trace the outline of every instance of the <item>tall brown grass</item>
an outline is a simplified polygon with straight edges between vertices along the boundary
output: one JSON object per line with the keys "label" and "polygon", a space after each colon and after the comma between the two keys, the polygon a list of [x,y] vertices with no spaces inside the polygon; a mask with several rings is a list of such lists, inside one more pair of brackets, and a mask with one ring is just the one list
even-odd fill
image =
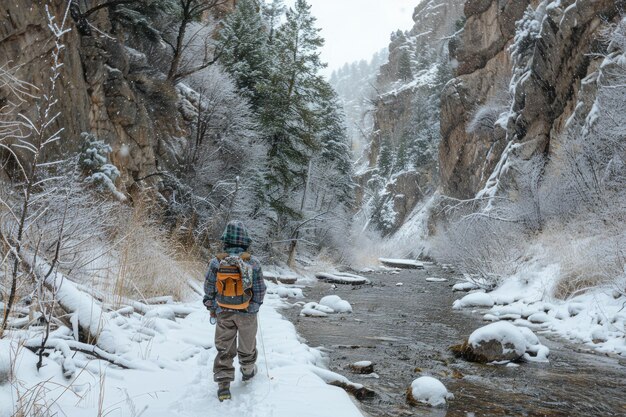
{"label": "tall brown grass", "polygon": [[188,279],[203,278],[205,263],[200,260],[199,251],[191,245],[182,243],[156,221],[154,205],[146,198],[139,198],[135,203],[129,214],[118,222],[113,235],[121,241],[117,255],[117,262],[112,265],[114,272],[112,286],[114,304],[119,304],[126,298],[141,300],[162,296],[171,296],[176,300],[185,300],[190,292]]}

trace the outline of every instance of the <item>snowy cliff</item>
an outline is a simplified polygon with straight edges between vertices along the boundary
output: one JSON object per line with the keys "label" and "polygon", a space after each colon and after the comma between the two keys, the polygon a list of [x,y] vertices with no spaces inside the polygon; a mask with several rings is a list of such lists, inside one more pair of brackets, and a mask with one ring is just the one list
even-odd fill
{"label": "snowy cliff", "polygon": [[500,175],[498,168],[502,165],[512,142],[517,143],[514,153],[527,160],[534,155],[551,152],[566,132],[567,122],[579,107],[594,100],[595,90],[585,86],[596,74],[608,51],[608,34],[619,19],[620,1],[609,0],[597,1],[522,1],[512,2],[492,1],[466,1],[464,12],[467,20],[462,30],[456,34],[451,44],[451,55],[457,62],[456,78],[446,87],[442,95],[441,118],[441,143],[439,155],[442,188],[446,194],[463,198],[473,197],[485,186],[492,187]]}
{"label": "snowy cliff", "polygon": [[443,87],[452,76],[448,60],[448,40],[455,32],[462,16],[463,0],[431,0],[421,2],[413,12],[414,27],[407,31],[399,30],[391,35],[388,62],[381,67],[377,82],[377,96],[373,102],[374,123],[369,144],[364,155],[365,165],[360,167],[359,178],[360,190],[359,196],[375,228],[386,234],[393,232],[403,223],[419,201],[436,188],[437,168],[437,149],[439,141],[439,96]]}

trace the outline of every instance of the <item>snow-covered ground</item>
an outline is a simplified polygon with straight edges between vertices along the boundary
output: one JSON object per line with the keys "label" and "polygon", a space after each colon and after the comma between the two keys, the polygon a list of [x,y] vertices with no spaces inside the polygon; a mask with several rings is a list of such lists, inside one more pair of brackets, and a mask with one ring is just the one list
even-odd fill
{"label": "snow-covered ground", "polygon": [[561,300],[552,296],[559,274],[559,266],[554,264],[543,267],[532,265],[505,280],[501,286],[489,293],[478,290],[465,296],[454,302],[454,308],[481,308],[486,321],[508,320],[516,325],[530,328],[536,331],[543,331],[555,333],[567,339],[584,344],[599,352],[618,354],[626,357],[626,299],[609,286],[592,288],[583,293],[574,296],[566,300]]}
{"label": "snow-covered ground", "polygon": [[[253,416],[357,417],[361,414],[348,395],[342,389],[326,384],[333,380],[345,381],[344,377],[323,369],[324,359],[320,351],[311,348],[299,341],[294,326],[276,311],[282,304],[280,296],[284,291],[269,283],[270,292],[260,312],[259,355],[259,373],[251,382],[243,383],[239,373],[231,388],[233,400],[220,403],[216,397],[217,386],[212,380],[212,362],[216,354],[213,344],[215,327],[210,325],[208,313],[199,301],[178,305],[192,312],[183,318],[176,318],[168,305],[161,306],[159,314],[119,314],[113,319],[130,342],[125,353],[120,355],[136,369],[122,369],[107,362],[88,358],[82,353],[76,353],[69,362],[57,351],[44,359],[44,365],[38,373],[36,366],[36,356],[14,340],[0,340],[0,417],[11,417],[20,405],[27,402],[49,410],[51,415],[74,417],[105,415],[110,417],[151,416],[195,416],[218,415],[226,417]],[[64,369],[70,373],[73,365],[77,369],[68,380],[63,375]],[[14,377],[11,383],[7,383],[9,371]]]}

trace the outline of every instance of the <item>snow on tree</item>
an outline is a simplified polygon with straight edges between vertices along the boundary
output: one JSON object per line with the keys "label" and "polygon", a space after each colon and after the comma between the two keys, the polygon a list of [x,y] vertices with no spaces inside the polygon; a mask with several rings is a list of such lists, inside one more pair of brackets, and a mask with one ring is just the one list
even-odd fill
{"label": "snow on tree", "polygon": [[412,63],[409,50],[405,48],[402,52],[398,64],[398,78],[405,82],[413,79]]}
{"label": "snow on tree", "polygon": [[294,8],[287,11],[286,20],[277,30],[271,48],[274,59],[271,78],[265,88],[267,92],[266,103],[261,112],[261,122],[264,127],[266,140],[268,144],[267,181],[269,197],[273,207],[283,214],[295,215],[296,211],[289,204],[291,189],[303,185],[306,175],[306,168],[311,154],[319,145],[315,132],[319,129],[316,109],[320,104],[320,90],[326,83],[317,72],[324,67],[319,58],[319,49],[324,42],[315,26],[315,19],[310,12],[310,6],[303,0],[298,0]]}
{"label": "snow on tree", "polygon": [[268,37],[268,43],[272,43],[273,41],[275,30],[279,26],[281,19],[285,12],[286,8],[282,0],[272,0],[270,3],[262,2],[262,13],[265,19],[267,29]]}
{"label": "snow on tree", "polygon": [[174,0],[177,10],[177,19],[163,38],[164,42],[171,48],[171,59],[167,73],[167,80],[175,83],[196,72],[213,65],[219,57],[222,51],[216,48],[213,36],[215,29],[213,25],[202,22],[203,18],[210,12],[229,2],[229,0]]}
{"label": "snow on tree", "polygon": [[100,190],[109,192],[116,198],[121,201],[127,200],[124,194],[118,191],[115,185],[116,180],[120,177],[120,173],[117,167],[109,162],[109,155],[112,151],[111,146],[99,140],[92,134],[83,131],[81,138],[83,142],[81,154],[79,157],[79,164],[86,174],[85,182],[92,184]]}
{"label": "snow on tree", "polygon": [[258,107],[262,98],[262,93],[257,86],[268,78],[269,67],[267,46],[268,38],[266,33],[267,27],[262,15],[255,0],[242,0],[237,3],[235,11],[229,15],[223,22],[219,37],[222,51],[220,61],[228,72],[234,79],[241,94],[250,100],[254,108]]}

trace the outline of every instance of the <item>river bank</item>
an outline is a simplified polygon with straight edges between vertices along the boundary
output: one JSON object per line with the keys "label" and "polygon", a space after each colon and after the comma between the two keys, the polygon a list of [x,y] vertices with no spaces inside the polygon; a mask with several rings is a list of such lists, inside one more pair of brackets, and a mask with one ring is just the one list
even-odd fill
{"label": "river bank", "polygon": [[[588,352],[579,345],[564,341],[553,335],[537,333],[543,343],[551,349],[550,362],[546,364],[521,363],[510,366],[479,365],[466,362],[453,356],[447,347],[461,342],[475,329],[484,325],[480,314],[451,309],[453,301],[460,297],[450,289],[457,279],[453,271],[429,265],[425,270],[404,270],[397,273],[367,273],[372,285],[356,286],[333,286],[327,283],[317,283],[304,289],[305,301],[317,301],[325,295],[335,294],[351,303],[354,313],[334,315],[324,318],[300,317],[298,307],[286,309],[282,313],[294,323],[300,335],[313,347],[319,347],[327,353],[329,369],[339,372],[377,392],[376,398],[361,403],[362,410],[372,416],[400,416],[417,414],[427,416],[518,416],[612,416],[626,415],[626,363],[621,359]],[[406,390],[412,380],[422,375],[431,375],[441,380],[455,396],[446,410],[423,408],[416,410],[405,403]],[[377,377],[351,374],[348,365],[363,360],[374,361]],[[432,277],[447,278],[445,282],[430,282],[425,280]]]}

